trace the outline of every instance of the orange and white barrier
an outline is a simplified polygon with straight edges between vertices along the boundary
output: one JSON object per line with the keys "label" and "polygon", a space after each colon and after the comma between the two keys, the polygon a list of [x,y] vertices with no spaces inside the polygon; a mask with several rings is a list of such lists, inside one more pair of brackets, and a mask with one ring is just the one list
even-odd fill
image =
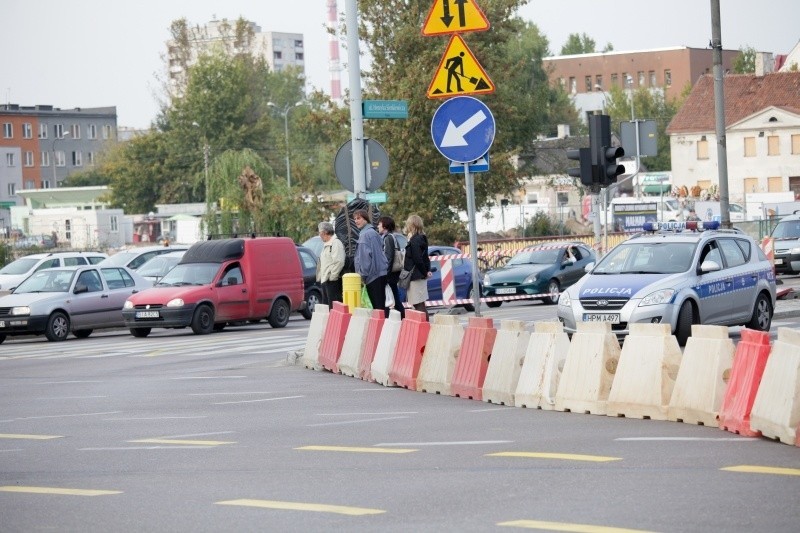
{"label": "orange and white barrier", "polygon": [[741,330],[741,337],[737,346],[730,378],[723,402],[718,415],[719,427],[730,432],[752,437],[759,436],[758,432],[751,429],[750,420],[751,411],[755,397],[760,385],[771,347],[769,333],[745,328]]}
{"label": "orange and white barrier", "polygon": [[491,318],[479,317],[470,317],[454,372],[451,387],[451,394],[455,396],[478,400],[482,400],[482,388],[492,350],[497,333]]}
{"label": "orange and white barrier", "polygon": [[525,322],[517,320],[501,320],[501,326],[497,332],[482,389],[482,401],[511,406],[515,405],[515,393],[531,334]]}
{"label": "orange and white barrier", "polygon": [[370,369],[372,379],[378,383],[386,386],[390,386],[389,377],[389,371],[393,362],[394,351],[399,335],[401,327],[401,319],[399,311],[391,309],[389,318],[384,321],[383,325]]}
{"label": "orange and white barrier", "polygon": [[307,368],[321,371],[322,367],[319,361],[319,353],[329,316],[329,309],[327,305],[321,304],[316,304],[314,310],[310,323],[309,330],[301,362]]}
{"label": "orange and white barrier", "polygon": [[385,318],[385,312],[381,309],[375,309],[371,312],[368,322],[367,331],[364,349],[359,366],[359,371],[358,376],[362,379],[368,381],[373,381],[371,374],[371,368],[376,352]]}
{"label": "orange and white barrier", "polygon": [[556,394],[561,374],[570,346],[570,341],[560,322],[554,321],[540,321],[534,323],[534,331],[530,336],[516,390],[515,395],[514,405],[519,407],[538,408],[545,410],[550,410],[554,409]]}
{"label": "orange and white barrier", "polygon": [[341,374],[353,377],[358,377],[361,357],[362,357],[365,345],[368,323],[372,310],[361,307],[354,309],[348,326],[338,363],[338,370]]}
{"label": "orange and white barrier", "polygon": [[335,373],[339,371],[337,365],[351,317],[348,306],[340,302],[333,302],[332,308],[329,312],[329,317],[328,322],[322,342],[319,357],[320,364],[323,368]]}
{"label": "orange and white barrier", "polygon": [[711,427],[718,427],[717,415],[725,394],[733,362],[735,347],[729,336],[729,328],[724,326],[693,325],[691,335],[686,344],[667,412],[667,419],[690,424],[700,424]]}
{"label": "orange and white barrier", "polygon": [[430,329],[430,324],[427,320],[424,312],[408,309],[405,314],[405,318],[402,322],[399,335],[395,349],[392,363],[389,373],[389,381],[398,386],[407,388],[411,390],[416,390],[416,380],[425,346]]}
{"label": "orange and white barrier", "polygon": [[761,242],[760,246],[762,250],[774,268],[775,260],[774,238],[770,237],[764,237]]}
{"label": "orange and white barrier", "polygon": [[416,385],[416,390],[423,392],[447,395],[451,395],[451,382],[457,359],[462,343],[464,335],[464,328],[456,315],[436,314],[433,320],[417,378]]}
{"label": "orange and white barrier", "polygon": [[630,329],[622,348],[606,407],[606,416],[624,416],[630,418],[647,418],[655,420],[666,420],[668,407],[681,362],[682,354],[676,338],[671,333],[671,324],[634,323],[630,325]]}

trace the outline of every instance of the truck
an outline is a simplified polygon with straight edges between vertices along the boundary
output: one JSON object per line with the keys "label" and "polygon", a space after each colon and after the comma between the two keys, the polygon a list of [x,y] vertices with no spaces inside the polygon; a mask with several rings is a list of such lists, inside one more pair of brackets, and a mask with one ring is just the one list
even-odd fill
{"label": "truck", "polygon": [[[693,205],[696,214],[702,221],[721,221],[721,204],[717,201],[695,201]],[[729,216],[731,222],[741,222],[747,219],[744,206],[740,204],[731,202],[729,205]]]}
{"label": "truck", "polygon": [[189,248],[176,266],[171,270],[154,286],[128,298],[123,307],[123,318],[131,334],[136,337],[147,337],[153,328],[181,328],[190,327],[195,334],[206,334],[224,329],[226,325],[260,321],[265,318],[273,328],[285,328],[292,312],[302,310],[305,305],[303,276],[299,257],[293,240],[283,237],[252,237],[200,241]]}

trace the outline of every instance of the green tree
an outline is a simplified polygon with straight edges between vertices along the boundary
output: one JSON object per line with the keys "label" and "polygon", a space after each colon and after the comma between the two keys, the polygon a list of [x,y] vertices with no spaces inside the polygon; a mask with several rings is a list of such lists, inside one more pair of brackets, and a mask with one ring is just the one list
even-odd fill
{"label": "green tree", "polygon": [[750,46],[739,47],[739,54],[733,59],[732,66],[734,73],[740,74],[755,73],[755,67],[756,49]]}
{"label": "green tree", "polygon": [[[596,41],[590,37],[585,33],[580,34],[576,33],[570,33],[566,42],[561,49],[561,55],[570,55],[594,53],[596,50]],[[605,48],[609,48],[610,42]]]}

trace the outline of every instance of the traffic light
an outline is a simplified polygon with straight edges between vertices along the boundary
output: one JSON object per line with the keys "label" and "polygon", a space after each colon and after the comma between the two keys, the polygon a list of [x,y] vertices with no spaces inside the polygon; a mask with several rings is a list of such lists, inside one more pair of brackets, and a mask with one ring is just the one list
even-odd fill
{"label": "traffic light", "polygon": [[586,187],[590,187],[594,184],[592,164],[591,148],[567,149],[567,158],[571,160],[579,161],[579,167],[572,167],[567,169],[568,175],[573,177],[580,178],[581,183]]}
{"label": "traffic light", "polygon": [[606,187],[615,182],[618,175],[624,173],[624,167],[617,164],[617,158],[624,156],[624,150],[620,147],[611,147],[610,117],[606,115],[589,115],[590,146],[593,169],[593,176],[600,187]]}

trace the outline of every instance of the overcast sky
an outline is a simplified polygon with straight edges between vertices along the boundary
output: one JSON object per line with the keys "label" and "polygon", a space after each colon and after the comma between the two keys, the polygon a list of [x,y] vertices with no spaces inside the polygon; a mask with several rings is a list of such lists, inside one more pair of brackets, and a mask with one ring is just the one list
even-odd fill
{"label": "overcast sky", "polygon": [[[3,52],[3,64],[0,70],[0,99],[22,105],[51,104],[59,108],[117,106],[118,126],[147,127],[158,113],[158,96],[163,94],[158,78],[164,71],[163,55],[171,21],[183,17],[193,24],[204,24],[210,20],[243,16],[267,31],[303,33],[305,41],[306,74],[310,85],[329,92],[328,37],[324,29],[326,21],[326,0],[223,0],[136,0],[125,2],[114,0],[3,0],[0,21],[0,48]],[[519,11],[523,19],[534,21],[549,39],[551,52],[558,53],[570,32],[586,33],[596,41],[599,50],[609,41],[617,51],[675,46],[706,47],[711,37],[710,0],[617,0],[609,3],[592,0],[533,0]],[[749,46],[776,54],[786,54],[800,41],[800,0],[721,0],[722,42],[725,50]],[[425,92],[431,80],[420,80],[420,92]],[[346,0],[338,0],[338,11],[344,12]],[[441,40],[443,53],[446,37],[429,37]],[[346,51],[340,50],[342,60],[346,60]],[[346,87],[347,72],[341,76]]]}

